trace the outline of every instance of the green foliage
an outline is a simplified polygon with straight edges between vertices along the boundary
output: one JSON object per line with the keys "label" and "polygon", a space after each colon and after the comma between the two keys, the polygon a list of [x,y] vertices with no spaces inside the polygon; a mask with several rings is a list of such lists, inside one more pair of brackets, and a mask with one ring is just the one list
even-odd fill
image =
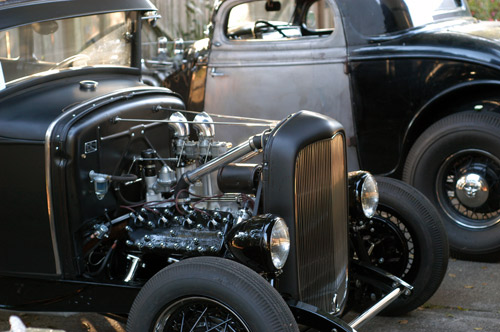
{"label": "green foliage", "polygon": [[491,21],[496,20],[500,20],[500,0],[468,0],[469,7],[473,16],[481,20],[487,20]]}

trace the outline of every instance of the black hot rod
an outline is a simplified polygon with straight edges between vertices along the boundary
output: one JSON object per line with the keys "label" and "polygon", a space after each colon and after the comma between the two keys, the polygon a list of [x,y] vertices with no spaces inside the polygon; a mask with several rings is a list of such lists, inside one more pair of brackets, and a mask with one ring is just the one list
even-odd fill
{"label": "black hot rod", "polygon": [[[296,112],[278,121],[188,111],[180,97],[169,89],[148,86],[141,82],[141,25],[155,22],[155,8],[147,0],[85,1],[6,1],[0,2],[0,153],[4,156],[0,168],[1,211],[0,226],[0,308],[25,311],[88,311],[128,315],[128,332],[152,331],[294,331],[310,329],[322,331],[353,331],[382,309],[393,315],[411,310],[425,302],[439,286],[447,265],[447,240],[437,212],[417,191],[395,180],[380,179],[379,183],[366,171],[347,172],[346,135],[340,123],[326,116],[306,111]],[[237,146],[217,138],[214,133],[222,127],[260,128]],[[364,313],[348,324],[340,317],[352,307]],[[377,207],[380,192],[383,209]]]}

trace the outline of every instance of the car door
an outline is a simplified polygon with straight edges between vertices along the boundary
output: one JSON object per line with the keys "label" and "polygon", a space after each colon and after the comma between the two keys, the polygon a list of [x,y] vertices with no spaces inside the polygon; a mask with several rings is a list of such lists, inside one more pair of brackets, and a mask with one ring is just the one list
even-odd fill
{"label": "car door", "polygon": [[[346,63],[346,44],[339,10],[333,0],[311,0],[253,1],[238,0],[222,2],[216,13],[211,50],[208,62],[208,72],[206,84],[205,107],[206,112],[269,119],[281,119],[290,114],[303,109],[323,113],[341,122],[345,128],[348,137],[353,136],[353,127],[348,76],[345,71]],[[250,135],[262,130],[255,127],[240,127],[220,126],[217,131],[237,144]],[[357,158],[354,147],[349,147],[349,169],[357,169]]]}

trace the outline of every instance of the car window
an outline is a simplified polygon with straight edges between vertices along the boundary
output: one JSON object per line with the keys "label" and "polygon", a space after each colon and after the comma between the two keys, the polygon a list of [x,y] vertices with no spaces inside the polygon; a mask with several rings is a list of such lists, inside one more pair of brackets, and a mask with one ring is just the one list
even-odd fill
{"label": "car window", "polygon": [[126,35],[130,28],[125,13],[121,12],[50,21],[40,22],[18,27],[0,32],[0,63],[4,79],[6,83],[37,74],[48,72],[92,66],[110,65],[115,66],[130,66],[131,56],[131,44]]}
{"label": "car window", "polygon": [[310,31],[314,31],[318,32],[323,31],[327,31],[331,32],[334,28],[334,24],[333,13],[328,2],[324,0],[320,0],[315,2],[310,6],[308,10],[305,18],[304,27]]}
{"label": "car window", "polygon": [[275,5],[270,6],[268,1],[263,0],[249,2],[237,5],[230,10],[227,21],[226,34],[229,39],[238,40],[273,40],[294,39],[304,37],[309,37],[315,35],[319,36],[329,34],[333,31],[334,24],[333,19],[333,13],[326,0],[320,0],[313,3],[308,7],[305,15],[300,14],[304,11],[296,10],[296,3],[294,0],[272,1]]}

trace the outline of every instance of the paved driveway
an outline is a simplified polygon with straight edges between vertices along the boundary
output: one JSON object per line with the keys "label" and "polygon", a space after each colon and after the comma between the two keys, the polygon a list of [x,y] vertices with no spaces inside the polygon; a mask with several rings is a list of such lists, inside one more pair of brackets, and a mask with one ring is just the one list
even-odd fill
{"label": "paved driveway", "polygon": [[[427,304],[416,310],[404,316],[396,317],[377,317],[359,329],[359,332],[391,332],[395,331],[416,332],[435,332],[464,331],[500,332],[500,263],[479,263],[454,260],[450,260],[448,272],[440,288]],[[33,330],[29,332],[48,332],[52,330],[71,332],[124,332],[124,324],[110,318],[95,314],[49,315],[45,314],[31,314],[17,313],[28,326],[49,329]],[[9,331],[8,319],[11,312],[0,311],[0,331]]]}
{"label": "paved driveway", "polygon": [[381,332],[405,331],[418,332],[437,332],[464,331],[500,332],[500,263],[491,264],[450,260],[447,274],[441,286],[432,298],[422,307],[404,316],[398,317],[377,317],[358,330],[360,331]]}

